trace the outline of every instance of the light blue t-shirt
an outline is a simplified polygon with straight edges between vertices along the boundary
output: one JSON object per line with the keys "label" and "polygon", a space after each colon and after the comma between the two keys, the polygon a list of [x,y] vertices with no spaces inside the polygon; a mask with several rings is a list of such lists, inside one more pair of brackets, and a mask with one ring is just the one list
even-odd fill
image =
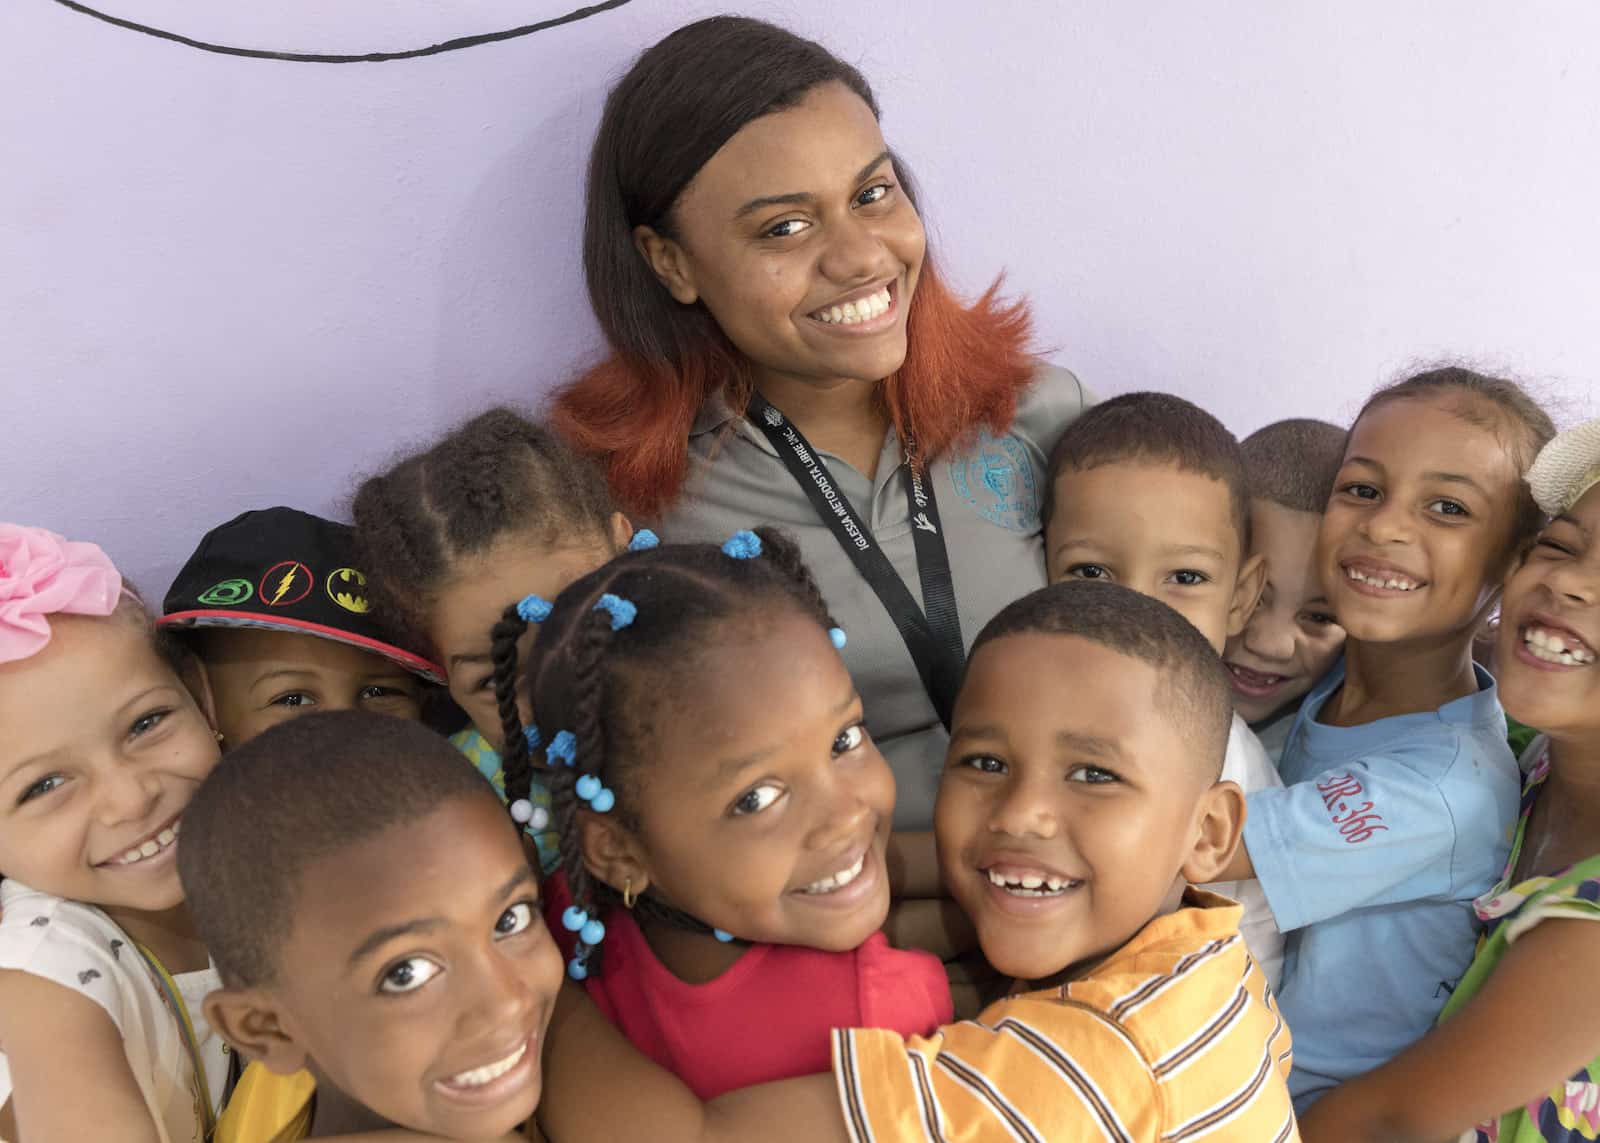
{"label": "light blue t-shirt", "polygon": [[1473,954],[1476,930],[1472,899],[1496,883],[1506,858],[1518,806],[1519,770],[1505,739],[1505,720],[1491,675],[1477,667],[1478,691],[1431,712],[1397,716],[1354,727],[1320,725],[1315,716],[1345,679],[1342,661],[1305,699],[1290,734],[1280,768],[1287,787],[1251,793],[1243,839],[1280,930],[1289,933],[1280,1003],[1293,1038],[1292,1095],[1300,1112],[1331,1086],[1383,1063],[1428,1031]]}

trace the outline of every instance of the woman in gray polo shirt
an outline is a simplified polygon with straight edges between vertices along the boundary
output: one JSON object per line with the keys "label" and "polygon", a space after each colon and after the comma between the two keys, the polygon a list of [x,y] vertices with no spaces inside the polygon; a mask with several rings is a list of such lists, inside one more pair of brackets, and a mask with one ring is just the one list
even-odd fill
{"label": "woman in gray polo shirt", "polygon": [[556,397],[552,419],[574,442],[604,459],[615,495],[636,519],[655,520],[668,540],[719,539],[755,523],[772,522],[794,533],[848,642],[843,654],[864,700],[868,727],[896,773],[898,829],[928,829],[947,740],[944,724],[966,647],[1002,605],[1046,583],[1039,514],[1047,455],[1063,428],[1093,399],[1073,375],[1027,355],[1027,309],[998,302],[993,288],[972,308],[955,302],[933,268],[907,172],[884,144],[872,91],[860,73],[812,42],[755,19],[716,17],[680,29],[644,53],[609,96],[591,157],[584,245],[587,286],[613,355]]}

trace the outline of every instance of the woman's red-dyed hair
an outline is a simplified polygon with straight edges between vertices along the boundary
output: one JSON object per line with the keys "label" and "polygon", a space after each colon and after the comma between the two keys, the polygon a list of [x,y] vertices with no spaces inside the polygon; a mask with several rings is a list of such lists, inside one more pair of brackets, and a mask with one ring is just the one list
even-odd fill
{"label": "woman's red-dyed hair", "polygon": [[[688,460],[686,442],[700,406],[719,391],[733,409],[743,408],[753,389],[747,361],[723,339],[702,341],[701,351],[676,364],[614,354],[558,394],[550,411],[550,424],[578,448],[602,460],[613,495],[624,510],[642,519],[655,519],[674,502],[686,479]],[[929,261],[925,261],[908,315],[907,356],[900,370],[884,380],[878,392],[885,411],[898,432],[913,435],[923,458],[935,457],[983,427],[1002,434],[1013,421],[1018,400],[1036,369],[1028,350],[1032,320],[1024,302],[1000,300],[998,279],[972,306],[964,306],[952,295]]]}
{"label": "woman's red-dyed hair", "polygon": [[[754,119],[795,106],[812,89],[824,83],[844,84],[878,114],[876,99],[861,73],[816,43],[774,25],[744,17],[716,16],[680,28],[644,52],[608,97],[592,150],[586,192],[584,268],[592,306],[613,354],[557,396],[551,409],[551,424],[572,443],[604,463],[614,497],[625,510],[649,520],[671,505],[682,489],[688,465],[686,441],[700,405],[720,392],[733,409],[742,409],[752,390],[749,362],[731,345],[703,306],[684,307],[671,298],[634,247],[633,233],[641,225],[672,238],[672,208],[691,179],[738,130]],[[884,411],[899,432],[914,434],[922,458],[933,457],[985,425],[999,433],[1009,425],[1034,368],[1027,351],[1031,320],[1024,302],[1000,302],[997,282],[970,308],[954,299],[927,256],[907,316],[908,352],[901,368],[878,387]],[[895,168],[908,197],[917,202],[911,174],[896,157]]]}

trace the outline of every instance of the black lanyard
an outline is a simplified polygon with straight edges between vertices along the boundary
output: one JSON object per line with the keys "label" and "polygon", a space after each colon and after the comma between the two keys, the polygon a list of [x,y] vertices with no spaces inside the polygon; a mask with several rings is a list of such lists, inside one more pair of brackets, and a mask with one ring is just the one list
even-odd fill
{"label": "black lanyard", "polygon": [[804,491],[818,515],[876,595],[895,624],[915,664],[926,691],[942,723],[948,729],[964,662],[964,649],[948,557],[934,490],[918,473],[912,440],[902,441],[907,456],[906,491],[924,603],[920,608],[864,521],[860,520],[844,492],[836,486],[826,465],[797,428],[758,393],[752,396],[746,416],[767,435],[788,471]]}

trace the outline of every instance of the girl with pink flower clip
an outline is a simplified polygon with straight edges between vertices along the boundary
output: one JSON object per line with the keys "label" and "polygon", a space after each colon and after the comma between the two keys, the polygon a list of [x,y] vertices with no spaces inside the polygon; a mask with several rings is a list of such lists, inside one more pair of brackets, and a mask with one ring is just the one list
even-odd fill
{"label": "girl with pink flower clip", "polygon": [[[217,1122],[236,1062],[205,1020],[201,1001],[222,984],[192,925],[175,858],[183,812],[219,758],[218,738],[179,677],[176,646],[160,637],[146,609],[99,547],[39,529],[0,522],[0,1070],[0,1139],[30,1143],[255,1143],[250,1122]],[[348,1143],[436,1139],[399,1129],[334,1136]]]}
{"label": "girl with pink flower clip", "polygon": [[0,522],[0,878],[0,1137],[30,1141],[80,1139],[182,1143],[207,1137],[230,1072],[222,1041],[206,1027],[200,1000],[220,984],[189,919],[174,858],[182,811],[218,758],[218,742],[159,641],[150,617],[100,548],[39,529]]}
{"label": "girl with pink flower clip", "polygon": [[1600,419],[1563,433],[1545,446],[1526,478],[1540,507],[1551,519],[1505,584],[1496,651],[1501,701],[1509,715],[1544,732],[1526,751],[1522,808],[1503,878],[1474,902],[1485,931],[1470,969],[1454,986],[1436,1029],[1388,1063],[1335,1089],[1313,1106],[1300,1124],[1306,1143],[1459,1139],[1463,1143],[1575,1143],[1600,1139],[1600,912]]}

